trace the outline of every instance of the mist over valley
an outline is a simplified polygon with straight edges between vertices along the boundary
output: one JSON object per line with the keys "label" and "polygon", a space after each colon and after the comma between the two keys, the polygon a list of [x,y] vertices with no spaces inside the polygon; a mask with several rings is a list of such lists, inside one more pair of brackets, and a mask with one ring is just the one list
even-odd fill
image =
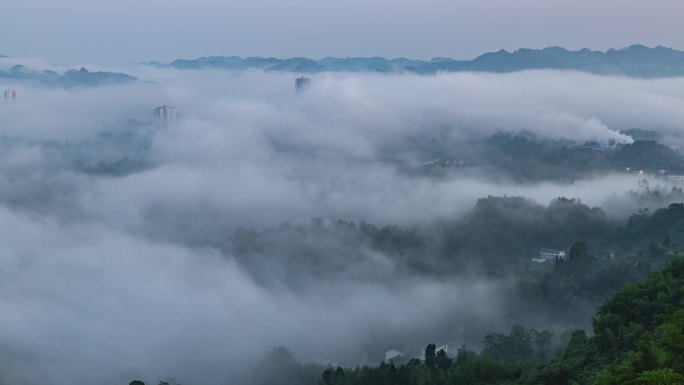
{"label": "mist over valley", "polygon": [[[315,70],[202,66],[145,65],[87,70],[81,64],[55,69],[36,59],[0,58],[0,85],[9,92],[0,108],[0,228],[0,384],[126,384],[134,380],[190,384],[328,384],[355,379],[354,366],[388,365],[390,352],[402,353],[396,364],[419,370],[429,363],[427,343],[449,346],[440,358],[482,354],[498,362],[518,362],[519,355],[495,348],[519,332],[540,343],[524,359],[534,368],[562,355],[578,328],[591,331],[595,314],[617,290],[676,259],[684,242],[683,78],[578,70],[574,66],[521,67],[522,71],[422,71]],[[295,89],[295,78],[310,78],[305,88]]]}

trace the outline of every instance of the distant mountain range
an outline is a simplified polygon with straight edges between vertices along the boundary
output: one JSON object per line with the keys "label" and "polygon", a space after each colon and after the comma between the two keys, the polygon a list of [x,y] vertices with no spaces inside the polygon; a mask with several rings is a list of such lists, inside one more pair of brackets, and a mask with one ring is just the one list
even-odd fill
{"label": "distant mountain range", "polygon": [[24,84],[28,83],[45,86],[50,86],[66,88],[81,87],[91,87],[129,83],[137,80],[137,77],[122,73],[105,72],[99,71],[95,72],[91,72],[84,68],[77,70],[69,70],[61,74],[51,70],[37,71],[32,71],[22,65],[15,65],[7,71],[0,71],[0,82],[16,82]]}
{"label": "distant mountain range", "polygon": [[189,60],[179,59],[167,64],[156,62],[151,62],[146,64],[164,68],[189,69],[218,69],[234,71],[244,71],[254,69],[269,71],[301,73],[338,72],[369,72],[390,73],[407,72],[421,74],[433,74],[441,72],[459,72],[470,71],[504,73],[526,70],[544,69],[573,70],[605,75],[620,75],[645,78],[684,76],[684,52],[661,46],[651,48],[641,45],[633,45],[626,48],[609,50],[604,52],[585,49],[577,51],[570,51],[560,47],[552,47],[541,49],[521,49],[511,52],[503,50],[484,54],[472,60],[456,60],[448,58],[437,58],[427,61],[402,58],[390,59],[379,57],[365,57],[343,58],[328,57],[320,60],[300,57],[284,59],[279,58],[223,56],[202,57]]}

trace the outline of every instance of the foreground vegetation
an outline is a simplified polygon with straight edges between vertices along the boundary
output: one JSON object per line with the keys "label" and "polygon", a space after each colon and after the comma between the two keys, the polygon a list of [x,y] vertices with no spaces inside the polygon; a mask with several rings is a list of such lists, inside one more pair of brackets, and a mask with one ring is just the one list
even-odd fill
{"label": "foreground vegetation", "polygon": [[326,385],[452,385],[508,384],[541,385],[587,384],[608,385],[628,384],[635,385],[648,384],[657,385],[684,384],[684,258],[676,257],[663,268],[655,270],[642,282],[628,285],[620,290],[601,307],[594,319],[593,336],[589,337],[583,330],[574,331],[565,349],[550,361],[547,357],[548,349],[542,333],[516,325],[509,335],[489,335],[485,340],[485,349],[479,354],[465,347],[461,348],[452,359],[442,351],[436,352],[433,344],[427,346],[424,360],[415,359],[399,366],[384,362],[375,367],[360,367],[352,369],[327,368],[319,382]]}

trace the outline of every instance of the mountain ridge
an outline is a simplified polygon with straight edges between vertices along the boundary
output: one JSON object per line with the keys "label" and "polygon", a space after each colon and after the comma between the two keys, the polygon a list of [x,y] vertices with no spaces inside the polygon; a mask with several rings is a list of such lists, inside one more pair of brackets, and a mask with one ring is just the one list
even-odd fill
{"label": "mountain ridge", "polygon": [[442,72],[481,72],[506,73],[527,70],[553,69],[560,70],[572,70],[603,75],[620,75],[632,77],[649,78],[684,76],[684,52],[658,45],[652,48],[642,45],[637,44],[619,49],[610,49],[606,51],[593,51],[586,48],[575,51],[556,46],[539,49],[522,48],[514,51],[501,50],[483,54],[471,60],[458,60],[442,57],[436,57],[429,60],[421,60],[402,57],[389,59],[382,57],[326,57],[319,59],[300,57],[283,58],[252,56],[248,57],[232,56],[204,56],[193,59],[178,59],[169,63],[149,62],[145,64],[163,68],[188,69],[217,69],[233,71],[260,70],[274,72],[312,73],[329,72],[358,72],[434,74]]}
{"label": "mountain ridge", "polygon": [[123,73],[99,71],[92,72],[83,67],[79,69],[70,69],[60,74],[51,70],[34,71],[29,69],[23,65],[18,64],[5,71],[0,70],[0,83],[8,82],[26,84],[32,84],[46,86],[67,88],[82,87],[92,87],[132,83],[138,81],[137,77]]}

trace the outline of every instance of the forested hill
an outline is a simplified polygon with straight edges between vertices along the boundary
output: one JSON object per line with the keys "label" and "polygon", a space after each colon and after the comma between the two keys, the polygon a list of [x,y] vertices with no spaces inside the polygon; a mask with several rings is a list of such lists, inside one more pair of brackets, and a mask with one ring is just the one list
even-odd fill
{"label": "forested hill", "polygon": [[[575,199],[559,198],[545,206],[521,197],[490,197],[479,200],[464,217],[428,225],[405,228],[394,225],[379,227],[372,224],[339,220],[333,221],[316,218],[307,224],[284,224],[277,228],[258,230],[239,228],[218,247],[223,250],[260,281],[267,282],[279,281],[294,274],[300,278],[293,281],[298,285],[305,285],[304,276],[353,276],[357,279],[394,279],[397,273],[451,276],[465,272],[481,271],[507,274],[528,269],[531,258],[537,255],[542,248],[553,248],[570,253],[573,244],[580,241],[585,243],[597,262],[605,263],[607,250],[614,254],[613,264],[631,256],[658,258],[665,254],[684,251],[684,204],[676,203],[654,211],[644,210],[635,213],[624,221],[607,218],[602,208],[590,207]],[[383,275],[384,270],[377,265],[376,253],[381,253],[392,261],[393,268]],[[683,201],[684,193],[680,188],[674,188],[667,193],[668,199]],[[275,271],[265,267],[285,264],[288,269]],[[647,193],[663,199],[665,193],[655,190]]]}
{"label": "forested hill", "polygon": [[448,58],[435,58],[429,61],[403,58],[390,59],[379,57],[352,57],[344,58],[328,57],[321,59],[314,59],[302,57],[288,58],[221,56],[203,57],[195,59],[179,59],[167,64],[153,62],[147,63],[156,66],[183,69],[217,69],[239,71],[255,69],[269,71],[308,73],[331,72],[375,72],[384,73],[407,72],[423,74],[434,74],[440,72],[455,72],[474,71],[504,73],[526,70],[541,69],[572,70],[605,75],[620,75],[646,78],[684,76],[684,52],[660,46],[652,48],[641,45],[633,45],[626,48],[609,50],[604,52],[585,49],[572,51],[559,47],[550,47],[542,49],[521,49],[511,52],[504,50],[484,54],[472,60],[456,60]]}
{"label": "forested hill", "polygon": [[[624,173],[629,169],[636,171],[641,170],[648,175],[657,175],[660,170],[665,170],[671,174],[684,174],[684,159],[681,153],[669,146],[656,140],[643,140],[631,130],[626,130],[623,134],[632,136],[635,140],[630,143],[607,143],[587,142],[582,144],[544,138],[525,131],[516,133],[498,132],[481,139],[461,141],[438,137],[411,137],[401,149],[416,155],[420,159],[430,160],[420,165],[419,171],[425,174],[435,176],[448,176],[452,173],[469,174],[481,172],[493,178],[497,176],[512,179],[519,182],[530,182],[546,180],[578,180],[592,175],[612,173]],[[416,167],[407,166],[403,167],[410,172],[415,172]]]}
{"label": "forested hill", "polygon": [[684,259],[677,257],[663,268],[651,273],[645,281],[624,287],[602,306],[594,320],[594,336],[588,337],[584,331],[578,330],[572,333],[566,348],[549,362],[548,349],[548,334],[543,331],[530,330],[519,325],[514,327],[509,334],[491,334],[485,337],[485,349],[479,355],[463,346],[452,358],[442,351],[435,351],[435,344],[428,345],[423,360],[414,359],[403,365],[385,362],[375,367],[358,367],[354,369],[330,368],[323,372],[320,383],[327,385],[415,385],[424,384],[447,385],[511,384],[532,385],[554,385],[589,384],[612,385],[684,385]]}
{"label": "forested hill", "polygon": [[26,84],[65,88],[91,87],[126,84],[139,80],[135,77],[124,73],[120,73],[99,71],[89,71],[85,68],[75,69],[68,70],[61,74],[51,70],[33,71],[22,65],[16,65],[6,71],[0,71],[0,83]]}
{"label": "forested hill", "polygon": [[[349,282],[381,284],[400,289],[407,280],[419,278],[437,279],[445,282],[478,279],[490,283],[514,282],[499,298],[503,303],[500,313],[525,325],[538,328],[555,327],[556,331],[587,327],[596,309],[611,295],[626,284],[640,280],[653,268],[659,266],[684,250],[684,204],[676,203],[654,211],[641,210],[625,220],[611,220],[598,208],[592,208],[576,200],[560,198],[545,206],[520,197],[488,197],[481,199],[463,218],[412,228],[390,225],[381,227],[366,223],[314,219],[308,224],[284,224],[277,228],[262,230],[239,228],[218,247],[264,287],[287,288],[296,292],[315,290],[335,282]],[[460,320],[468,330],[462,334],[469,344],[478,344],[483,334],[511,324],[507,320],[494,318],[476,323]],[[543,248],[563,249],[570,258],[566,261],[533,262]],[[405,340],[403,335],[387,337],[383,343]],[[681,189],[673,189],[672,193],[681,198]],[[369,352],[370,359],[375,360],[378,352]]]}

